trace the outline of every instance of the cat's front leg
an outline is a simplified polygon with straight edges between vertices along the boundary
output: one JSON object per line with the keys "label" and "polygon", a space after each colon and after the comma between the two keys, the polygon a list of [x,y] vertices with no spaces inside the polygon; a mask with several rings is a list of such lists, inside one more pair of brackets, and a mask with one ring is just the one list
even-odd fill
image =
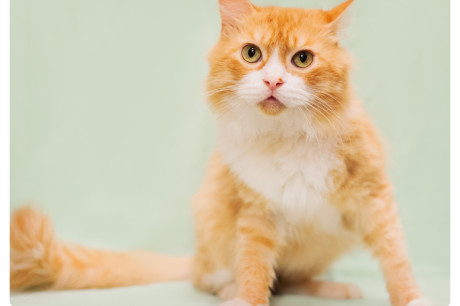
{"label": "cat's front leg", "polygon": [[237,291],[236,298],[221,305],[230,306],[251,306],[268,305],[269,301],[271,287],[275,276],[274,267],[275,250],[277,245],[277,231],[274,223],[269,216],[260,212],[256,207],[247,209],[243,209],[237,219],[237,239],[235,247],[235,271]]}
{"label": "cat's front leg", "polygon": [[422,297],[421,293],[413,275],[411,264],[407,253],[405,239],[396,206],[391,195],[385,194],[380,195],[365,206],[362,220],[364,227],[364,242],[370,250],[374,256],[378,259],[386,281],[387,289],[389,291],[391,302],[393,306],[410,306],[415,305],[426,306],[430,305]]}

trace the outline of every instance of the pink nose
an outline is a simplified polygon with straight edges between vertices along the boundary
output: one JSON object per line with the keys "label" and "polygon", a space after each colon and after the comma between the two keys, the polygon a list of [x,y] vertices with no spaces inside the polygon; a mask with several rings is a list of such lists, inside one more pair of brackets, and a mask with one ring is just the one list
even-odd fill
{"label": "pink nose", "polygon": [[263,80],[264,82],[272,91],[279,87],[283,84],[284,84],[284,80],[281,78],[277,78],[279,79],[265,79]]}

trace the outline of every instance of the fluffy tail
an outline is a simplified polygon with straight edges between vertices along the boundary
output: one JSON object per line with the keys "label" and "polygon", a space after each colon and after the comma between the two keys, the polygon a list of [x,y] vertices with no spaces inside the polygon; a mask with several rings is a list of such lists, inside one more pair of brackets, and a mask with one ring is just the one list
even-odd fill
{"label": "fluffy tail", "polygon": [[147,252],[115,252],[92,249],[61,243],[56,239],[52,224],[48,218],[30,208],[23,208],[13,213],[10,230],[10,285],[12,290],[21,290],[34,287],[43,287],[55,289],[68,289],[101,288],[124,286],[189,279],[192,257],[169,257]]}

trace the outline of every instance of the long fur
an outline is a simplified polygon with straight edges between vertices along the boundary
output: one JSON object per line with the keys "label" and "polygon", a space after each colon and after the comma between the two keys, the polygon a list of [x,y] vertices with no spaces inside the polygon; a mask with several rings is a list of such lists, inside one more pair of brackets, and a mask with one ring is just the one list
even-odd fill
{"label": "long fur", "polygon": [[32,288],[68,289],[101,288],[146,284],[160,281],[164,282],[189,279],[192,257],[169,257],[147,252],[115,252],[92,249],[60,242],[55,236],[51,222],[47,217],[29,207],[25,207],[15,212],[11,219],[10,242],[10,285],[12,290],[20,290]]}
{"label": "long fur", "polygon": [[[13,217],[11,231],[11,287],[19,289],[35,286],[48,286],[54,288],[81,288],[118,286],[190,278],[196,287],[218,295],[227,301],[224,305],[268,305],[271,291],[305,293],[321,297],[344,299],[362,297],[356,285],[322,281],[315,279],[326,271],[335,260],[357,245],[364,245],[380,262],[393,306],[426,305],[414,279],[390,182],[386,174],[384,151],[378,134],[361,103],[353,93],[349,78],[351,58],[339,42],[343,16],[351,0],[328,11],[273,7],[257,7],[245,0],[219,0],[222,23],[221,37],[209,54],[208,99],[217,119],[217,145],[202,184],[193,200],[197,242],[196,253],[190,266],[190,258],[168,258],[153,254],[107,252],[66,245],[55,239],[49,220],[30,209],[19,210]],[[291,59],[298,50],[309,50],[314,56],[311,66],[301,69],[294,66]],[[241,55],[242,48],[249,43],[258,46],[262,55],[259,61],[248,64]],[[277,85],[266,87],[274,79]]]}

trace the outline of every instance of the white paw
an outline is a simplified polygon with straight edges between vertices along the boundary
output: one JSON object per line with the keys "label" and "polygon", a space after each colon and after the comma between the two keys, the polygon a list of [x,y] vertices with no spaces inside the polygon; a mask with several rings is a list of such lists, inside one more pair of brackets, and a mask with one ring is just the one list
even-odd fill
{"label": "white paw", "polygon": [[348,291],[347,298],[352,299],[361,299],[363,298],[363,294],[361,290],[357,285],[353,284],[347,284],[348,286]]}
{"label": "white paw", "polygon": [[236,296],[237,291],[237,287],[235,283],[230,283],[222,288],[217,294],[222,300],[230,300]]}
{"label": "white paw", "polygon": [[433,303],[426,298],[420,298],[413,300],[406,305],[408,306],[435,306],[434,303]]}
{"label": "white paw", "polygon": [[[241,299],[231,299],[233,300],[229,300],[220,304],[219,306],[252,306],[252,305],[245,301]],[[270,306],[267,304],[263,305],[261,304],[255,306]]]}
{"label": "white paw", "polygon": [[219,306],[252,306],[252,305],[245,301],[240,299],[233,299],[226,301],[220,304]]}

